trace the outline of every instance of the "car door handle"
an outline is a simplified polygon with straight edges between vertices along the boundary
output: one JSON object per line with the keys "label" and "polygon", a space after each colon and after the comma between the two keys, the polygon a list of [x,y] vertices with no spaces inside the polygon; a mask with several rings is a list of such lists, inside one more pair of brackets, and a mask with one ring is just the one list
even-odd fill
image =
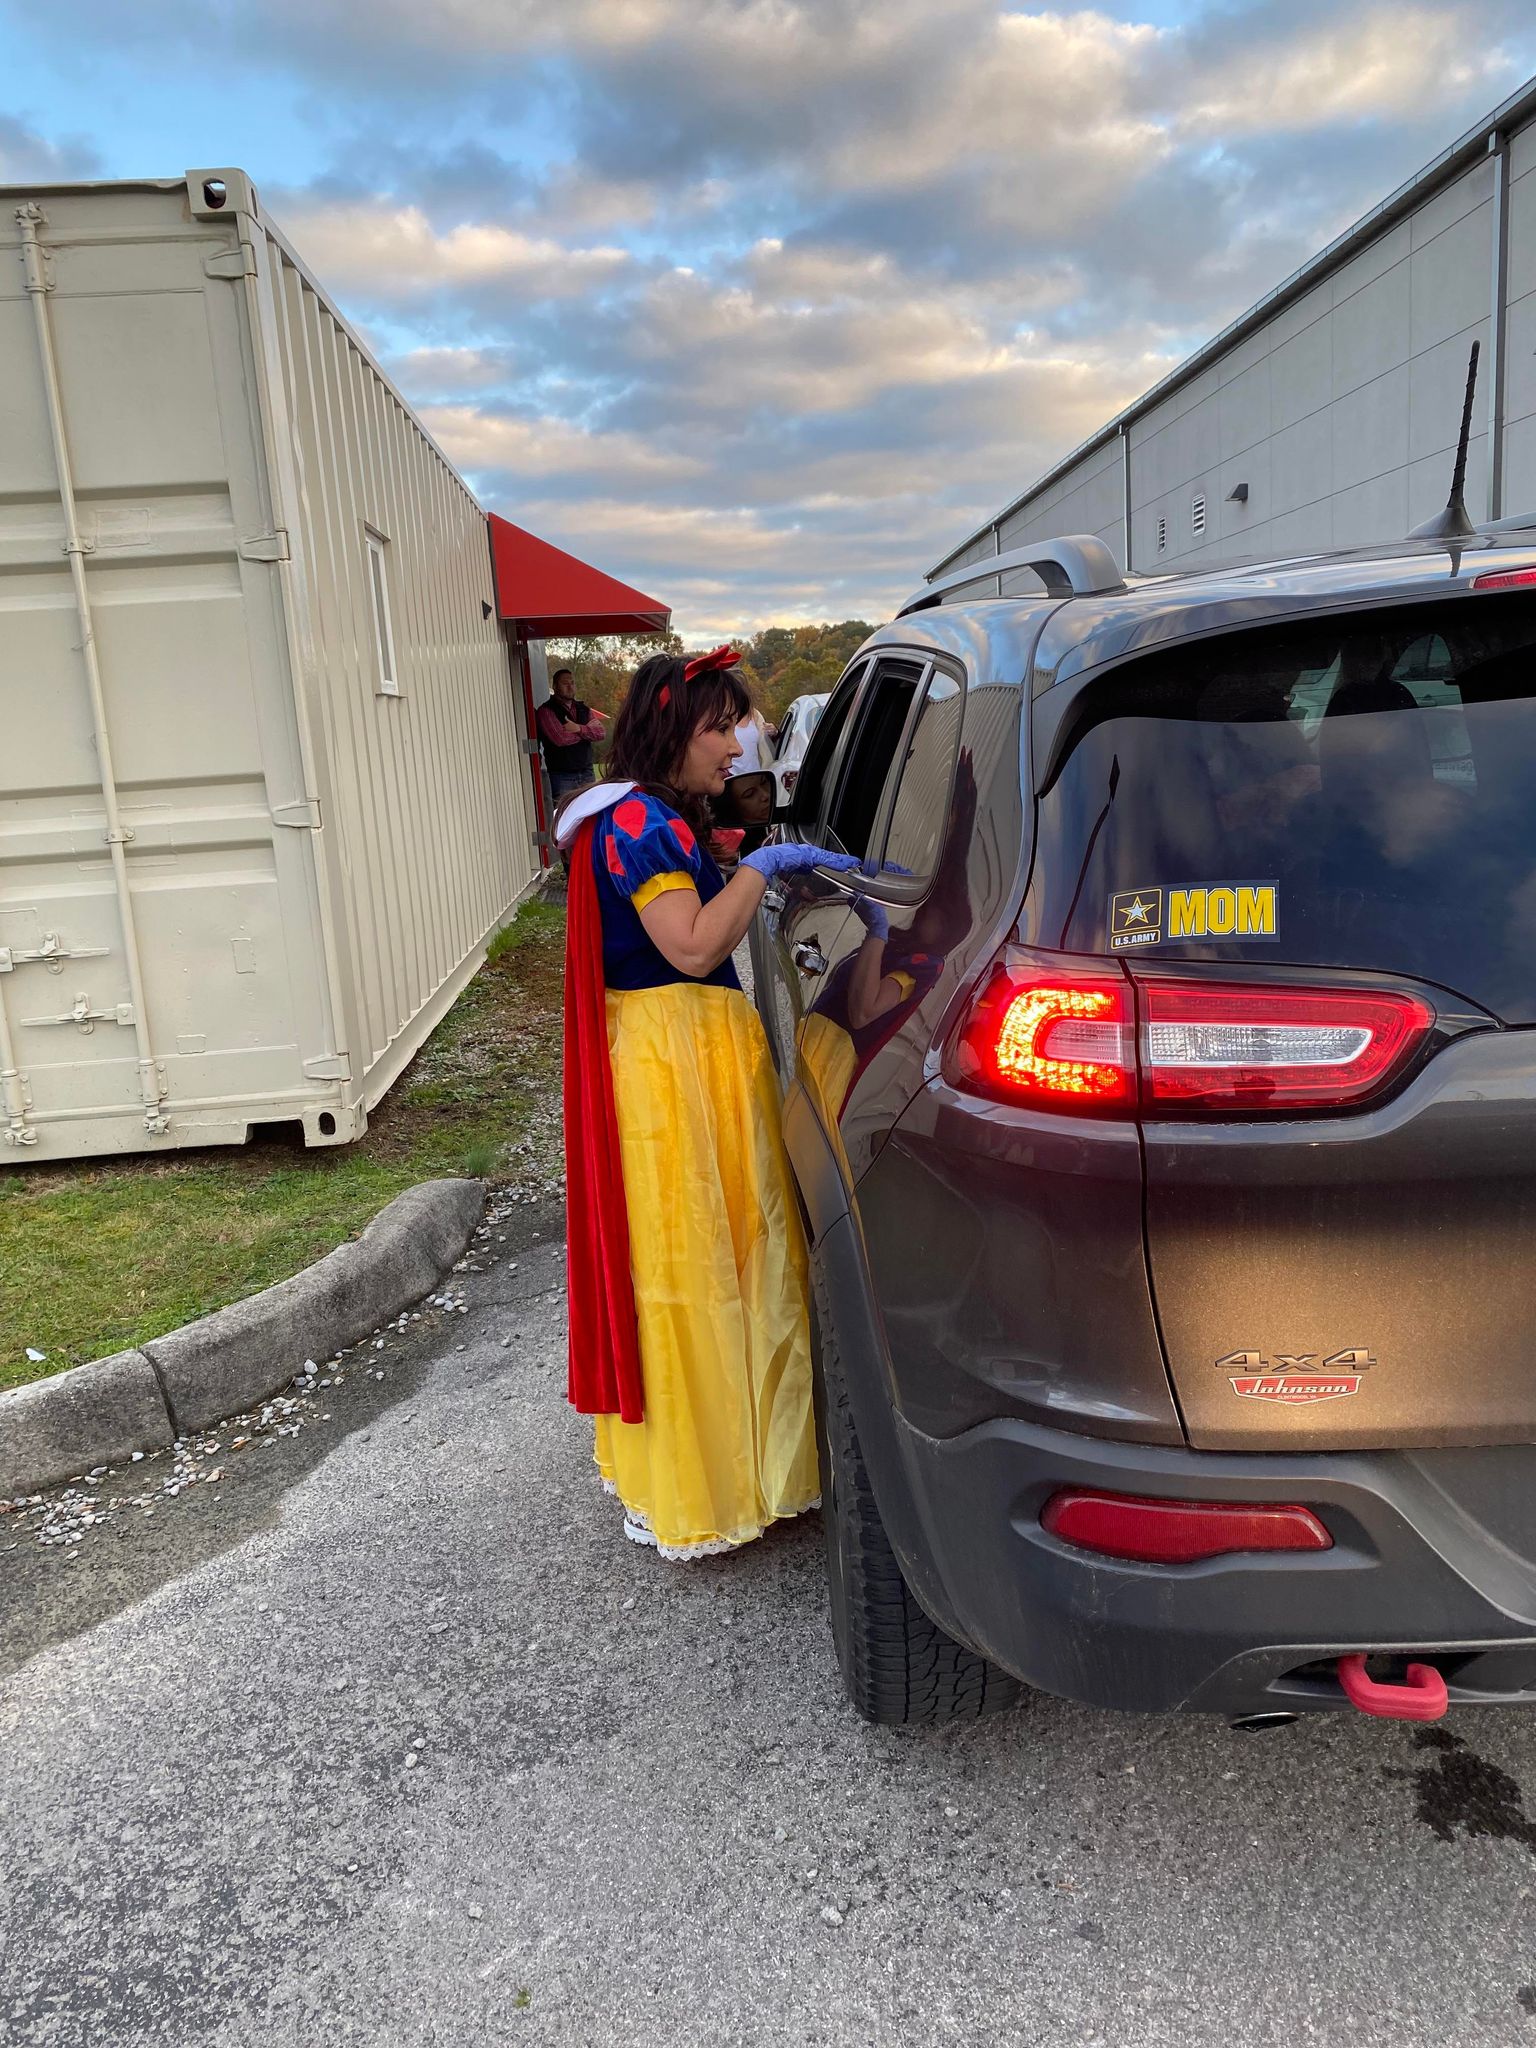
{"label": "car door handle", "polygon": [[791,956],[797,968],[804,974],[811,976],[823,974],[827,969],[827,961],[815,939],[797,942],[791,948]]}

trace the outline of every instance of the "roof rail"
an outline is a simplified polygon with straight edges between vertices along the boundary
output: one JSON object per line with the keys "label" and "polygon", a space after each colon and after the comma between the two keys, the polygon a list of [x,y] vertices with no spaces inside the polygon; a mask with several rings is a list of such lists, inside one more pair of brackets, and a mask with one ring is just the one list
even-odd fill
{"label": "roof rail", "polygon": [[1119,593],[1127,588],[1112,554],[1103,541],[1091,534],[1078,534],[1034,542],[1002,554],[982,558],[921,587],[896,613],[897,618],[940,605],[946,593],[987,577],[1022,570],[1032,571],[1043,581],[1047,595],[1059,599]]}

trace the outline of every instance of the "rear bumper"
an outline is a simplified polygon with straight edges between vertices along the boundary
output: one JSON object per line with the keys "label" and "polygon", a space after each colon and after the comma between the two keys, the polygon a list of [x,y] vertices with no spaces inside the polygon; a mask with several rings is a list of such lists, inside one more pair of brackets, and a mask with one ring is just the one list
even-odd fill
{"label": "rear bumper", "polygon": [[[1442,1670],[1453,1704],[1536,1703],[1536,1443],[1439,1450],[1267,1454],[1192,1450],[1182,1445],[1113,1440],[999,1415],[945,1436],[927,1434],[903,1414],[900,1333],[876,1308],[861,1225],[838,1201],[843,1186],[811,1119],[786,1116],[786,1136],[812,1224],[817,1311],[836,1345],[881,1515],[915,1597],[938,1624],[1035,1688],[1096,1706],[1143,1711],[1199,1710],[1235,1715],[1346,1707],[1332,1669],[1339,1656],[1362,1651],[1410,1655]],[[1043,1529],[1039,1514],[1052,1493],[1068,1484],[1171,1498],[1298,1502],[1317,1511],[1335,1540],[1329,1552],[1227,1558],[1171,1568],[1116,1562],[1068,1547]]]}
{"label": "rear bumper", "polygon": [[[897,1550],[923,1553],[913,1579],[947,1610],[934,1618],[1033,1687],[1098,1706],[1137,1710],[1308,1711],[1346,1705],[1329,1667],[1349,1651],[1415,1652],[1442,1668],[1454,1703],[1536,1702],[1536,1572],[1446,1495],[1433,1478],[1433,1454],[1223,1455],[1101,1441],[1011,1420],[983,1424],[954,1439],[928,1439],[895,1418],[907,1500],[881,1503]],[[1175,1568],[1105,1560],[1060,1542],[1041,1527],[1040,1512],[1054,1491],[1067,1484],[1170,1497],[1302,1502],[1317,1511],[1335,1539],[1330,1552],[1223,1558]]]}

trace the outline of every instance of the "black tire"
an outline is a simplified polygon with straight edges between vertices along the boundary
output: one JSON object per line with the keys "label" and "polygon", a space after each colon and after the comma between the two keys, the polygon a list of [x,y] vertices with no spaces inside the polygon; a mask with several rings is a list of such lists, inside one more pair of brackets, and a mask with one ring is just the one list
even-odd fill
{"label": "black tire", "polygon": [[852,1705],[864,1719],[875,1724],[921,1726],[980,1718],[1016,1705],[1023,1689],[1019,1681],[953,1639],[926,1614],[912,1594],[885,1531],[862,1454],[824,1296],[822,1275],[815,1271],[819,1365],[816,1387],[816,1419],[832,1629],[845,1688]]}

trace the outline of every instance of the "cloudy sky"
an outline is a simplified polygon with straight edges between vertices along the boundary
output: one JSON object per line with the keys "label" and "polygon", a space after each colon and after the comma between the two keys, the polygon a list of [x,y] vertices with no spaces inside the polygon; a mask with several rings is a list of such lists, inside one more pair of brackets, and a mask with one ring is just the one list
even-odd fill
{"label": "cloudy sky", "polygon": [[885,616],[938,555],[1536,71],[1536,11],[1527,0],[1131,0],[1088,8],[947,0],[342,0],[0,0],[0,179],[177,175],[187,166],[239,166],[490,506],[669,601],[690,640],[805,620]]}

